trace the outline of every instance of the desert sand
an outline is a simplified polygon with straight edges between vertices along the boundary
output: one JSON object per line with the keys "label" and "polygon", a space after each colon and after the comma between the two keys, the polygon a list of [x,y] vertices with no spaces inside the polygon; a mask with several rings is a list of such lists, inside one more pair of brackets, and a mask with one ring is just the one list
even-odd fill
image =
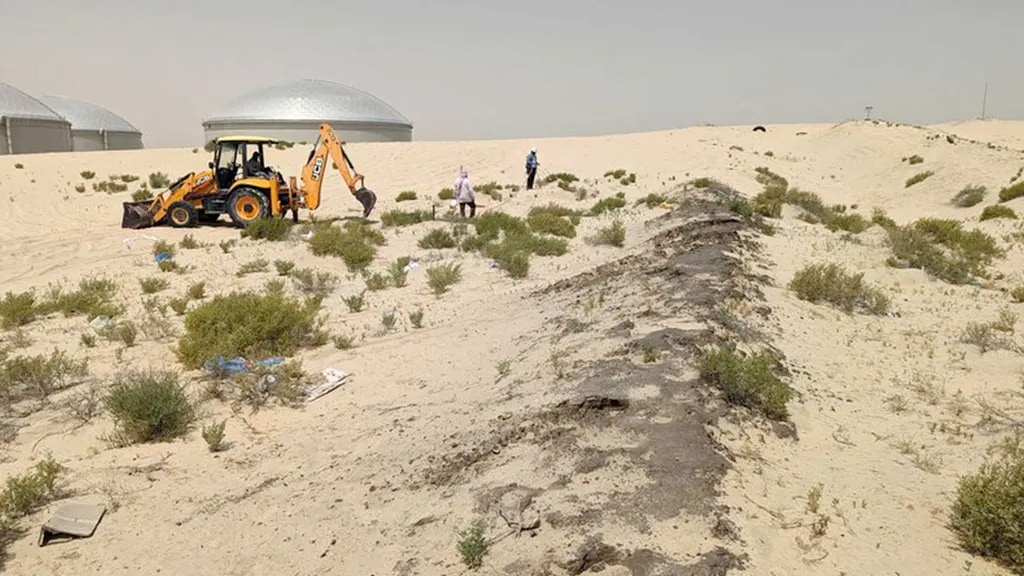
{"label": "desert sand", "polygon": [[[858,121],[830,124],[692,128],[606,137],[495,141],[351,144],[347,151],[380,200],[371,218],[386,237],[371,271],[407,255],[417,262],[407,286],[366,293],[367,309],[352,314],[341,299],[365,289],[337,258],[313,256],[300,235],[283,243],[241,239],[232,227],[120,229],[121,205],[151,171],[176,177],[206,165],[209,153],[185,149],[0,156],[0,292],[20,292],[103,274],[119,283],[116,299],[143,329],[133,346],[101,340],[89,349],[81,335],[93,331],[84,317],[49,316],[0,335],[12,356],[60,350],[89,361],[89,376],[25,416],[11,415],[0,476],[21,474],[47,453],[67,468],[62,486],[68,501],[102,503],[108,510],[93,537],[38,547],[37,530],[60,500],[23,520],[27,533],[9,546],[10,574],[367,575],[464,574],[456,532],[486,517],[492,542],[479,574],[563,575],[603,568],[606,575],[823,574],[977,575],[1007,573],[994,564],[960,550],[945,523],[957,478],[978,469],[986,449],[1009,432],[993,424],[988,406],[1008,411],[1020,403],[1020,354],[1005,350],[986,351],[959,341],[967,323],[994,320],[1003,308],[1020,310],[1007,291],[1024,283],[1018,220],[979,220],[980,212],[1024,165],[1024,123],[984,120],[920,127]],[[343,387],[301,407],[268,406],[256,412],[205,399],[198,425],[181,440],[114,448],[103,440],[114,424],[105,412],[85,424],[69,417],[61,402],[88,386],[101,390],[125,366],[180,369],[195,398],[202,398],[202,373],[183,371],[171,349],[183,331],[183,317],[167,311],[164,325],[147,322],[139,279],[161,275],[171,283],[156,299],[179,297],[190,283],[205,281],[207,298],[236,289],[260,289],[276,272],[236,275],[239,266],[258,257],[336,273],[342,283],[322,302],[328,332],[357,336],[357,346],[344,351],[329,343],[295,355],[314,383],[328,367],[351,374]],[[627,207],[583,220],[566,256],[532,258],[528,277],[514,280],[477,252],[419,249],[416,240],[445,221],[382,229],[378,216],[392,209],[449,209],[437,196],[465,165],[473,181],[523,186],[522,159],[531,146],[539,147],[540,177],[560,172],[578,175],[585,199],[552,183],[533,191],[504,191],[501,202],[479,195],[480,212],[501,211],[518,216],[549,202],[580,209],[623,192]],[[878,207],[901,225],[922,217],[952,218],[992,234],[1007,250],[986,282],[952,286],[919,270],[889,267],[885,231],[875,225],[855,235],[806,222],[788,205],[771,236],[760,233],[709,200],[691,180],[711,177],[750,198],[762,190],[754,168],[766,166],[796,186],[867,216]],[[697,377],[700,349],[728,332],[757,332],[784,356],[793,393],[788,424],[774,424],[744,408],[726,406],[719,392]],[[798,269],[815,262],[838,262],[881,288],[894,302],[890,315],[853,314],[797,298],[786,286]],[[338,173],[329,173],[318,220],[359,214]],[[182,274],[158,272],[150,237],[177,243],[188,233],[208,246],[176,253]],[[423,269],[446,260],[462,264],[463,280],[439,298],[428,289]],[[626,225],[625,246],[596,246],[585,240],[616,217]],[[198,426],[226,419],[226,450],[209,452]],[[270,152],[268,163],[297,175],[308,148]],[[972,208],[955,207],[949,200],[966,185],[986,185],[990,196]],[[116,173],[141,176],[123,193],[92,191],[92,184]],[[398,318],[396,329],[381,334],[381,315],[393,309]],[[618,168],[637,175],[627,186],[603,175]],[[664,194],[672,205],[635,205],[648,194]],[[903,182],[924,169],[935,175],[907,189]],[[394,197],[403,190],[417,190],[418,200],[398,204]],[[423,328],[410,325],[408,312],[424,310]],[[818,486],[821,500],[813,513],[807,497]],[[925,161],[913,167],[902,160],[916,153]],[[229,253],[216,244],[237,239]]]}

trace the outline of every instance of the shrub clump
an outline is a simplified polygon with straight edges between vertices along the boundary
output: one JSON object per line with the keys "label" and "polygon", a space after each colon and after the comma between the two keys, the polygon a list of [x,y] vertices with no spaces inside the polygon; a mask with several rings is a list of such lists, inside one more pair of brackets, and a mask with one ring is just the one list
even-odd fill
{"label": "shrub clump", "polygon": [[430,211],[422,210],[406,211],[396,210],[392,210],[381,214],[381,222],[384,227],[401,227],[413,225],[428,221],[433,220],[433,215]]}
{"label": "shrub clump", "polygon": [[261,358],[271,356],[289,356],[303,346],[316,341],[319,336],[320,323],[318,317],[320,299],[316,297],[303,301],[287,297],[280,290],[261,293],[234,291],[226,295],[219,295],[197,306],[187,313],[184,323],[184,333],[180,339],[177,350],[178,357],[187,368],[194,369],[219,356]]}
{"label": "shrub clump", "polygon": [[856,234],[864,231],[870,226],[870,222],[858,213],[848,213],[846,206],[841,205],[827,206],[817,194],[789,187],[789,183],[785,178],[765,167],[758,167],[756,180],[765,187],[751,202],[754,211],[762,216],[770,218],[780,218],[782,214],[782,207],[787,204],[801,208],[803,212],[802,219],[813,224],[823,224],[831,231],[841,230]]}
{"label": "shrub clump", "polygon": [[341,258],[350,272],[358,272],[366,269],[372,262],[376,255],[377,247],[385,243],[384,237],[377,231],[364,224],[351,221],[340,227],[329,224],[316,226],[308,243],[309,249],[314,255],[321,256],[328,255]]}
{"label": "shrub clump", "polygon": [[409,190],[411,191],[403,191],[399,193],[396,197],[396,202],[413,201],[417,199],[417,192]]}
{"label": "shrub clump", "polygon": [[1001,203],[1010,201],[1020,197],[1024,196],[1024,180],[1008,187],[1001,189],[998,196]]}
{"label": "shrub clump", "polygon": [[1024,443],[1019,435],[997,447],[997,457],[985,462],[976,473],[962,477],[959,481],[950,514],[950,526],[961,545],[968,552],[996,560],[1017,573],[1024,573],[1024,531],[1020,530],[1024,523]]}
{"label": "shrub clump", "polygon": [[1018,218],[1014,210],[1007,206],[997,204],[985,207],[980,216],[980,221],[1003,218],[1010,219],[1016,219]]}
{"label": "shrub clump", "polygon": [[1005,253],[991,236],[979,230],[965,230],[959,221],[931,218],[923,218],[909,224],[888,229],[890,247],[892,254],[888,260],[889,266],[920,269],[941,280],[955,284],[964,284],[976,277],[985,277],[987,268],[995,258],[1002,257]]}
{"label": "shrub clump", "polygon": [[885,314],[890,308],[890,299],[880,289],[866,284],[863,279],[863,273],[849,274],[843,267],[833,263],[808,265],[798,271],[789,283],[789,287],[800,299],[813,303],[828,303],[851,314],[857,307],[873,314]]}
{"label": "shrub clump", "polygon": [[287,240],[291,233],[293,226],[293,221],[283,218],[261,218],[251,222],[244,228],[240,232],[241,237],[256,240],[281,241]]}
{"label": "shrub clump", "polygon": [[426,271],[428,280],[428,284],[436,295],[440,296],[448,291],[450,287],[459,282],[462,278],[461,264],[450,263],[429,267]]}
{"label": "shrub clump", "polygon": [[492,259],[510,276],[516,278],[526,277],[529,266],[530,255],[545,256],[560,256],[568,252],[568,240],[564,238],[535,235],[525,221],[501,212],[487,212],[474,222],[476,234],[466,237],[462,244],[462,251],[480,251],[487,257]]}
{"label": "shrub clump", "polygon": [[624,225],[621,220],[615,219],[610,225],[602,228],[597,231],[594,236],[589,239],[592,244],[599,245],[606,245],[620,247],[624,246],[626,235],[626,231]]}
{"label": "shrub clump", "polygon": [[453,248],[457,246],[457,242],[454,236],[448,230],[439,228],[432,230],[419,240],[418,247],[425,249],[442,249]]}
{"label": "shrub clump", "polygon": [[169,441],[182,436],[189,432],[196,419],[195,407],[178,380],[178,374],[172,371],[148,370],[144,371],[130,371],[119,375],[104,398],[104,406],[114,419],[115,429],[112,439],[116,445],[124,446],[141,443]]}
{"label": "shrub clump", "polygon": [[951,202],[956,206],[964,208],[975,206],[983,201],[987,193],[987,189],[983,186],[977,186],[971,185],[964,188],[954,196]]}
{"label": "shrub clump", "polygon": [[909,178],[905,183],[905,188],[908,188],[925,180],[934,175],[934,171],[929,170],[929,171],[920,172]]}
{"label": "shrub clump", "polygon": [[699,367],[701,378],[723,391],[727,402],[757,410],[772,420],[785,420],[788,416],[787,404],[792,395],[792,389],[776,375],[778,361],[767,351],[762,351],[749,355],[742,354],[733,346],[726,346],[705,353]]}
{"label": "shrub clump", "polygon": [[537,211],[531,210],[527,220],[528,226],[533,232],[552,235],[567,238],[574,238],[576,235],[576,230],[574,224],[568,219],[552,211]]}

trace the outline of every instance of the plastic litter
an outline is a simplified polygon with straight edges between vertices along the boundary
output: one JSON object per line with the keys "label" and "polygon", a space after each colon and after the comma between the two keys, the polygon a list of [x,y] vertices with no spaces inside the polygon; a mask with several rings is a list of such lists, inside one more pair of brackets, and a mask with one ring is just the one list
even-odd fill
{"label": "plastic litter", "polygon": [[217,371],[229,374],[237,374],[249,372],[258,365],[269,368],[281,364],[286,360],[282,357],[274,357],[262,360],[257,362],[253,362],[241,357],[227,358],[220,356],[213,360],[208,361],[204,364],[204,368],[209,372]]}
{"label": "plastic litter", "polygon": [[88,325],[95,330],[99,330],[109,325],[111,321],[110,317],[104,315],[100,315],[93,319]]}
{"label": "plastic litter", "polygon": [[332,368],[328,368],[322,371],[324,378],[324,383],[307,391],[306,401],[311,402],[329,393],[344,384],[350,374],[343,371]]}
{"label": "plastic litter", "polygon": [[404,265],[403,271],[408,272],[413,269],[418,268],[420,267],[419,263],[414,261],[412,261],[405,266]]}
{"label": "plastic litter", "polygon": [[154,257],[154,261],[159,263],[166,260],[170,260],[173,256],[170,252],[159,252]]}
{"label": "plastic litter", "polygon": [[122,241],[128,249],[131,249],[131,244],[135,242],[143,239],[152,241],[156,243],[159,239],[152,236],[144,235],[142,236],[138,236],[126,238]]}

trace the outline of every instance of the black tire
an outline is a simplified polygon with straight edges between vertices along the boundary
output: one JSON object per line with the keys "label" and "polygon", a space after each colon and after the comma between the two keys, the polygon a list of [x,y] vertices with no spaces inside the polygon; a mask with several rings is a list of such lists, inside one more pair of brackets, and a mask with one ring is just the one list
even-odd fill
{"label": "black tire", "polygon": [[186,201],[177,201],[168,206],[167,219],[171,227],[180,228],[195,227],[198,221],[198,215],[197,211],[193,205]]}
{"label": "black tire", "polygon": [[244,186],[236,189],[229,195],[227,203],[228,213],[234,223],[238,227],[244,228],[250,223],[255,220],[268,217],[269,213],[269,202],[266,196],[260,191],[254,188]]}
{"label": "black tire", "polygon": [[198,215],[199,221],[203,223],[213,223],[218,221],[222,213],[208,213],[201,210]]}

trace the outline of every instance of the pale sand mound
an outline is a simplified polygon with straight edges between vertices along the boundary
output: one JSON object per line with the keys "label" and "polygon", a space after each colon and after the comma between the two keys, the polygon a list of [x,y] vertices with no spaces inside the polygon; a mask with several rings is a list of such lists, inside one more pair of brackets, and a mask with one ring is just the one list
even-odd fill
{"label": "pale sand mound", "polygon": [[[523,216],[534,206],[553,202],[582,210],[621,191],[629,204],[617,213],[627,226],[625,247],[593,246],[585,240],[613,217],[583,218],[565,257],[532,257],[529,278],[514,281],[475,252],[419,249],[416,241],[440,222],[384,230],[387,240],[370,270],[379,272],[402,255],[419,259],[406,287],[367,293],[367,310],[350,313],[341,299],[366,287],[338,259],[314,257],[300,239],[279,243],[243,241],[233,228],[120,230],[120,204],[153,171],[175,178],[209,160],[201,149],[0,157],[0,287],[16,292],[101,274],[118,282],[117,300],[143,329],[135,346],[80,343],[89,326],[82,316],[44,318],[2,336],[15,355],[60,349],[89,360],[94,384],[102,387],[120,366],[177,367],[171,348],[183,328],[180,315],[148,316],[138,280],[161,275],[171,286],[154,297],[165,303],[201,281],[209,295],[262,286],[274,277],[273,260],[334,272],[342,282],[323,303],[329,332],[357,337],[351,351],[322,346],[297,355],[310,374],[332,366],[353,374],[344,386],[303,409],[268,407],[254,414],[205,401],[203,423],[227,418],[228,450],[211,455],[196,429],[181,441],[113,449],[102,440],[113,424],[105,413],[81,426],[59,408],[66,391],[41,410],[9,422],[18,428],[6,451],[3,474],[19,474],[46,452],[68,468],[66,488],[77,498],[110,507],[93,538],[38,548],[34,537],[46,509],[22,521],[31,531],[11,545],[11,574],[67,573],[278,574],[462,574],[456,531],[485,516],[495,537],[481,574],[577,574],[602,567],[610,574],[722,574],[741,565],[751,574],[917,574],[1004,573],[959,549],[944,523],[957,476],[977,469],[985,449],[1003,434],[982,426],[983,402],[1005,407],[1007,393],[1018,391],[1019,356],[1007,351],[986,352],[958,341],[967,322],[994,319],[1009,299],[1001,290],[1024,284],[1016,222],[976,220],[1024,163],[1024,153],[944,136],[1013,142],[1015,125],[988,121],[981,126],[918,128],[859,122],[831,125],[705,128],[605,137],[525,141],[350,145],[349,153],[380,199],[375,217],[390,209],[429,209],[463,164],[477,186],[491,180],[506,186],[501,202],[481,196],[481,208]],[[774,236],[762,236],[728,211],[728,199],[682,186],[693,177],[713,177],[753,197],[757,166],[767,166],[796,186],[868,216],[877,206],[901,223],[925,216],[961,219],[994,235],[1009,250],[987,286],[950,286],[915,270],[890,269],[884,232],[875,226],[852,238],[797,220],[789,207]],[[701,347],[735,340],[778,348],[792,376],[791,424],[773,424],[724,404],[695,371]],[[891,294],[898,317],[851,315],[796,299],[785,285],[803,264],[831,261],[861,272]],[[533,194],[520,189],[522,156],[535,143],[543,173],[572,172],[592,194],[579,196],[550,184]],[[178,243],[187,233],[208,245],[176,255],[186,274],[160,273],[152,259],[149,236]],[[441,299],[430,294],[423,268],[443,260],[461,263],[464,280]],[[356,215],[358,208],[336,174],[328,177],[321,217]],[[972,208],[954,208],[948,200],[965,185],[988,186],[987,200]],[[297,148],[272,154],[269,160],[294,175],[308,151]],[[92,191],[92,184],[122,174],[141,176],[123,193]],[[652,192],[687,201],[673,209],[633,204]],[[272,262],[268,272],[236,277],[239,266],[260,257]],[[602,175],[619,168],[636,174],[636,184],[626,186]],[[381,315],[395,309],[398,329],[380,335]],[[807,493],[821,484],[818,511],[808,511]],[[908,189],[904,181],[925,169],[935,174]],[[424,328],[412,328],[407,313],[423,309]],[[417,201],[395,203],[401,190],[417,190]],[[238,243],[225,253],[216,244],[233,239]],[[916,166],[902,160],[916,153],[925,160]]]}

